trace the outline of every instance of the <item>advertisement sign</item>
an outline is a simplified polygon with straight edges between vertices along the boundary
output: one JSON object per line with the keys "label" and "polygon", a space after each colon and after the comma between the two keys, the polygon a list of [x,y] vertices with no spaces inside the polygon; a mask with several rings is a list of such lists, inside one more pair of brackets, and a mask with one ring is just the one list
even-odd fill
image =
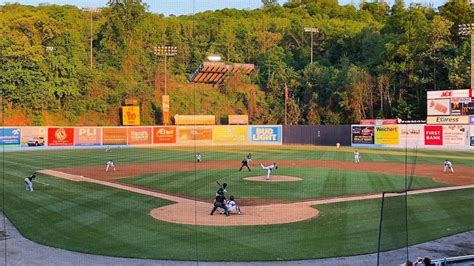
{"label": "advertisement sign", "polygon": [[399,126],[400,138],[400,144],[409,146],[416,145],[422,145],[424,142],[424,125],[423,125],[404,124],[406,125],[401,125]]}
{"label": "advertisement sign", "polygon": [[126,145],[127,143],[127,128],[103,128],[103,137],[102,141],[103,145]]}
{"label": "advertisement sign", "polygon": [[21,145],[24,146],[43,146],[47,144],[47,139],[48,131],[47,127],[24,127],[22,128],[21,129]]}
{"label": "advertisement sign", "polygon": [[466,144],[467,134],[467,129],[465,126],[455,125],[450,125],[446,126],[443,126],[443,145],[451,145],[462,146]]}
{"label": "advertisement sign", "polygon": [[163,119],[163,124],[167,125],[168,123],[169,125],[169,110],[170,110],[169,106],[170,102],[169,95],[163,95],[162,97],[162,101]]}
{"label": "advertisement sign", "polygon": [[175,124],[178,125],[215,125],[215,116],[213,115],[176,115],[174,116],[175,120]]}
{"label": "advertisement sign", "polygon": [[213,141],[216,143],[246,143],[247,141],[247,126],[218,126],[214,127],[213,137]]}
{"label": "advertisement sign", "polygon": [[470,128],[470,146],[474,146],[474,125],[471,125]]}
{"label": "advertisement sign", "polygon": [[152,128],[150,127],[141,127],[137,128],[128,128],[128,143],[129,145],[150,144],[152,143]]}
{"label": "advertisement sign", "polygon": [[427,124],[443,125],[450,124],[456,124],[465,125],[469,124],[469,116],[433,116],[431,117],[427,117]]}
{"label": "advertisement sign", "polygon": [[231,125],[247,125],[248,123],[248,115],[229,115],[228,118],[228,124]]}
{"label": "advertisement sign", "polygon": [[139,106],[123,106],[122,109],[122,124],[125,125],[136,125],[134,126],[140,125],[140,110]]}
{"label": "advertisement sign", "polygon": [[74,137],[75,146],[96,146],[101,144],[101,128],[95,127],[81,127],[79,128],[75,128],[75,139]]}
{"label": "advertisement sign", "polygon": [[474,116],[470,116],[469,118],[469,122],[470,124],[474,124]]}
{"label": "advertisement sign", "polygon": [[361,119],[360,122],[361,125],[393,125],[398,124],[398,120],[396,119]]}
{"label": "advertisement sign", "polygon": [[178,130],[178,142],[181,143],[207,142],[212,142],[213,128],[209,127],[179,127]]}
{"label": "advertisement sign", "polygon": [[452,90],[432,91],[428,91],[427,94],[427,99],[431,99],[450,98],[461,98],[472,97],[470,89],[465,89],[463,90]]}
{"label": "advertisement sign", "polygon": [[452,114],[451,113],[450,108],[451,107],[450,103],[450,99],[437,99],[433,100],[428,100],[427,103],[427,114],[431,116],[439,115],[443,116]]}
{"label": "advertisement sign", "polygon": [[424,130],[425,132],[425,145],[443,145],[443,127],[441,126],[425,126]]}
{"label": "advertisement sign", "polygon": [[153,142],[154,144],[171,143],[176,143],[176,127],[154,127],[153,130]]}
{"label": "advertisement sign", "polygon": [[72,146],[74,143],[74,128],[65,128],[51,127],[53,128],[48,128],[48,146]]}
{"label": "advertisement sign", "polygon": [[375,144],[388,145],[398,145],[399,143],[399,135],[398,126],[376,126],[375,129]]}
{"label": "advertisement sign", "polygon": [[474,103],[471,102],[473,98],[452,98],[451,101],[451,115],[465,115],[474,114]]}
{"label": "advertisement sign", "polygon": [[1,128],[0,131],[0,145],[15,145],[19,146],[21,142],[21,129],[19,128]]}
{"label": "advertisement sign", "polygon": [[353,126],[352,129],[352,143],[355,144],[374,144],[374,126]]}
{"label": "advertisement sign", "polygon": [[250,142],[267,143],[281,143],[282,141],[282,127],[280,126],[251,126],[249,132],[249,138]]}

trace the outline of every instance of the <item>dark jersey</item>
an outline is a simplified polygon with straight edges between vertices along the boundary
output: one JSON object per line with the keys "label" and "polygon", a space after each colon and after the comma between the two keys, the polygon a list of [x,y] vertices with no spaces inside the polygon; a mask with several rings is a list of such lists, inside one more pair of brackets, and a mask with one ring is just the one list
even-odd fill
{"label": "dark jersey", "polygon": [[36,179],[36,175],[34,174],[30,175],[32,176],[26,177],[28,178],[31,183],[35,177]]}
{"label": "dark jersey", "polygon": [[226,198],[224,198],[226,197],[222,195],[218,195],[215,197],[215,201],[218,202],[219,202],[223,204]]}

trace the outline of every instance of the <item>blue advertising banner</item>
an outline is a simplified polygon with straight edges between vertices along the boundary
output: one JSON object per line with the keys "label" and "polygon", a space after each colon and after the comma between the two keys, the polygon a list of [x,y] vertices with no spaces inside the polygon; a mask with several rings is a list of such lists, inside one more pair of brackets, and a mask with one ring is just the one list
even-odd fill
{"label": "blue advertising banner", "polygon": [[249,129],[249,138],[250,142],[265,143],[281,144],[282,142],[282,127],[280,126],[250,126]]}
{"label": "blue advertising banner", "polygon": [[470,146],[474,146],[474,136],[471,136],[470,139]]}
{"label": "blue advertising banner", "polygon": [[469,118],[469,122],[470,124],[474,124],[474,116],[470,116]]}
{"label": "blue advertising banner", "polygon": [[20,145],[21,136],[21,132],[20,128],[1,128],[0,131],[0,145]]}

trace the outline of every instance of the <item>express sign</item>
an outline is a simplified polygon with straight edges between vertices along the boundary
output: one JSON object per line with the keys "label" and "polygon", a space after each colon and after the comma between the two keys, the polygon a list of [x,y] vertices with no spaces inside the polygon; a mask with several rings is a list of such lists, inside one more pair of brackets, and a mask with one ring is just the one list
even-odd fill
{"label": "express sign", "polygon": [[454,97],[458,98],[467,97],[471,97],[472,94],[470,89],[466,89],[464,90],[453,90],[433,91],[428,91],[427,94],[427,99],[431,99],[448,98],[452,98]]}

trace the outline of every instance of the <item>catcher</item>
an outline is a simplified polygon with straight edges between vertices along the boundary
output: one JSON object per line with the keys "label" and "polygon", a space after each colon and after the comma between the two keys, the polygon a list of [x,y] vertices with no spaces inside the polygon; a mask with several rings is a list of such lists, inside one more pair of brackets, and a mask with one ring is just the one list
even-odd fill
{"label": "catcher", "polygon": [[233,212],[237,212],[237,214],[242,214],[240,208],[240,207],[236,202],[234,196],[230,196],[229,200],[226,202],[226,206],[229,213]]}

